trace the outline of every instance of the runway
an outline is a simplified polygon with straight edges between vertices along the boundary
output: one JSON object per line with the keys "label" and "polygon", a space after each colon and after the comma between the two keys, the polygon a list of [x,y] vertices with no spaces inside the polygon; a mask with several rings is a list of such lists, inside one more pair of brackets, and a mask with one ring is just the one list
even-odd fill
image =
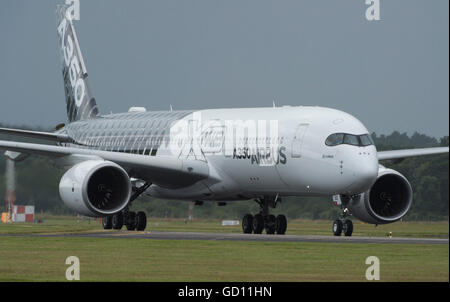
{"label": "runway", "polygon": [[449,244],[448,238],[444,239],[430,238],[406,238],[372,237],[360,237],[356,236],[352,237],[338,236],[302,235],[282,235],[250,234],[228,233],[185,232],[143,231],[145,232],[127,231],[101,231],[103,232],[60,234],[38,234],[16,235],[0,235],[4,236],[61,237],[71,238],[69,237],[99,238],[123,238],[165,240],[214,240],[218,241],[223,240],[233,241],[266,242],[306,242],[329,243],[349,243],[394,244]]}

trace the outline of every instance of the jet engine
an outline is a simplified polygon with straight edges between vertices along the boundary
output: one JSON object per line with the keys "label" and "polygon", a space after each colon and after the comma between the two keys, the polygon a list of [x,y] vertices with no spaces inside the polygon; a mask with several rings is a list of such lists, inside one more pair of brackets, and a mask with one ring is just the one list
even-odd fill
{"label": "jet engine", "polygon": [[356,196],[348,197],[340,196],[344,204],[356,218],[362,221],[373,224],[385,224],[394,222],[402,218],[408,211],[412,203],[413,192],[410,183],[404,176],[397,171],[380,166],[377,179],[376,181],[368,191]]}
{"label": "jet engine", "polygon": [[83,215],[94,217],[100,217],[117,213],[126,207],[130,199],[131,191],[131,183],[127,172],[121,167],[113,162],[100,160],[89,160],[80,163],[74,166],[65,173],[60,181],[59,188],[60,195],[64,203],[73,210]]}

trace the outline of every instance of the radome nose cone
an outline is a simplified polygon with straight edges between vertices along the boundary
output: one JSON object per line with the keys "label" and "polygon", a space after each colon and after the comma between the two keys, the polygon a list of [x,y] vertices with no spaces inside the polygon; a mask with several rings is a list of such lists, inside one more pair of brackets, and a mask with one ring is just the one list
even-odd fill
{"label": "radome nose cone", "polygon": [[361,183],[366,183],[371,185],[369,186],[372,186],[376,179],[378,174],[378,162],[375,164],[373,164],[373,163],[361,169],[360,174]]}
{"label": "radome nose cone", "polygon": [[354,174],[355,179],[354,183],[350,186],[349,190],[354,194],[358,194],[369,190],[376,180],[378,173],[378,162],[375,158],[375,160],[371,160],[365,161],[359,165],[357,169],[355,169]]}

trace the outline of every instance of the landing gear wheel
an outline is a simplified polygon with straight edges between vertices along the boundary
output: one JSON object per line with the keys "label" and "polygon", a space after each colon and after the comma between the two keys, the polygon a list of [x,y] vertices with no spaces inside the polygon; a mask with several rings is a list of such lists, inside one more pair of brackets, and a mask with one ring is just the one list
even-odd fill
{"label": "landing gear wheel", "polygon": [[246,214],[243,218],[242,223],[242,227],[244,235],[245,234],[251,234],[253,230],[253,215],[249,214]]}
{"label": "landing gear wheel", "polygon": [[146,215],[144,212],[140,211],[139,211],[136,216],[136,229],[137,231],[141,231],[145,230],[147,222]]}
{"label": "landing gear wheel", "polygon": [[116,230],[119,230],[123,227],[124,221],[122,212],[121,212],[114,214],[111,219],[112,224],[112,228]]}
{"label": "landing gear wheel", "polygon": [[343,224],[341,220],[338,219],[334,221],[332,229],[334,235],[337,236],[341,236],[341,235],[343,228]]}
{"label": "landing gear wheel", "polygon": [[102,225],[105,230],[108,229],[112,229],[112,217],[110,216],[106,216],[102,217]]}
{"label": "landing gear wheel", "polygon": [[136,229],[136,214],[137,213],[129,211],[127,216],[126,219],[126,227],[128,231],[131,231]]}
{"label": "landing gear wheel", "polygon": [[256,214],[253,219],[253,230],[254,234],[261,234],[263,229],[264,229],[264,219],[262,215],[260,214]]}
{"label": "landing gear wheel", "polygon": [[353,231],[353,224],[351,220],[347,219],[346,219],[343,224],[343,231],[345,236],[351,236]]}
{"label": "landing gear wheel", "polygon": [[284,235],[286,231],[287,227],[287,220],[285,215],[278,215],[276,218],[276,233],[279,235]]}
{"label": "landing gear wheel", "polygon": [[266,231],[266,234],[275,234],[276,226],[276,219],[274,215],[268,215],[266,219],[265,227]]}

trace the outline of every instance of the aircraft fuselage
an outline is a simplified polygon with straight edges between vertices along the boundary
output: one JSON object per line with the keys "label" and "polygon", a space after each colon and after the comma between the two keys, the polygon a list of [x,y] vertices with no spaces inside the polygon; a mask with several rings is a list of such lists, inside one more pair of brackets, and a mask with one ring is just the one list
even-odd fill
{"label": "aircraft fuselage", "polygon": [[[241,200],[270,194],[282,196],[299,195],[309,195],[358,194],[369,189],[376,179],[378,171],[378,160],[374,144],[362,144],[360,136],[370,133],[361,122],[349,114],[331,108],[301,106],[297,107],[284,106],[282,107],[227,109],[214,109],[195,111],[172,111],[134,112],[106,115],[93,119],[76,121],[66,126],[63,131],[69,135],[78,147],[155,156],[182,158],[207,162],[211,177],[200,181],[190,186],[176,189],[166,188],[162,185],[153,185],[147,190],[146,194],[160,198],[171,198],[193,200]],[[328,146],[325,141],[333,134],[349,134],[349,142]],[[144,180],[146,175],[137,175]]]}

